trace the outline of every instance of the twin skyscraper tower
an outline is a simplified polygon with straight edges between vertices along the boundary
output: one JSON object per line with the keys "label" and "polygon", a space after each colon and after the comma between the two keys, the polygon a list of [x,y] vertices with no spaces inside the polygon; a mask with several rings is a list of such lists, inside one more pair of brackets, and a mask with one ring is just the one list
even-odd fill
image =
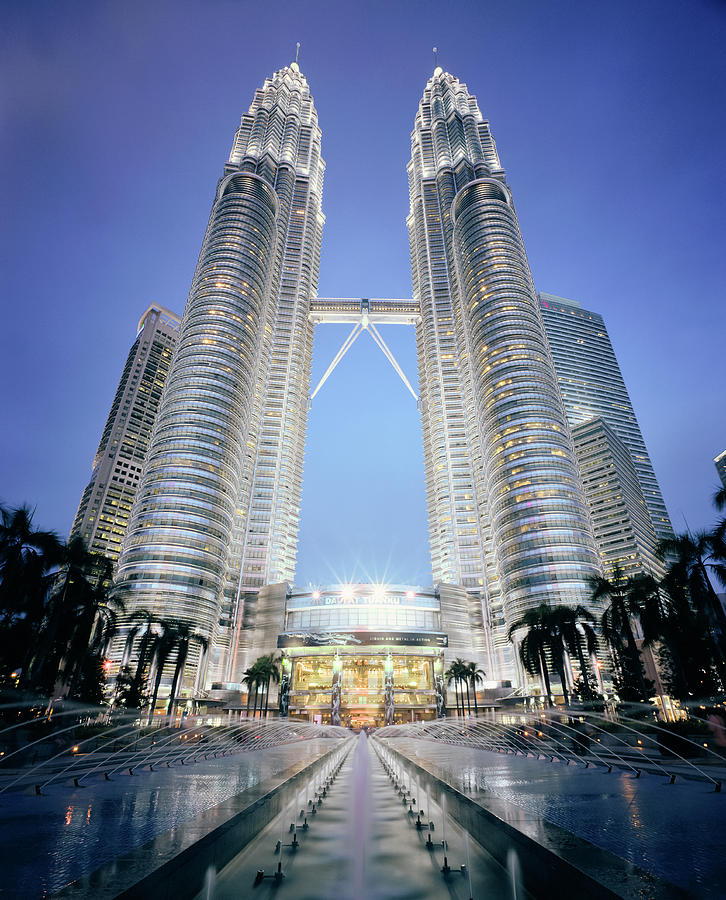
{"label": "twin skyscraper tower", "polygon": [[[242,119],[216,193],[118,563],[114,588],[131,620],[142,609],[156,619],[181,621],[205,638],[189,658],[185,682],[192,693],[218,682],[237,683],[255,653],[269,650],[259,599],[271,585],[293,585],[296,558],[319,261],[323,225],[321,131],[308,83],[295,62],[267,79]],[[441,600],[439,632],[470,627],[471,652],[494,680],[516,678],[515,656],[506,637],[510,624],[539,603],[589,604],[589,579],[602,569],[568,420],[513,202],[490,128],[465,84],[437,67],[426,85],[411,137],[409,228],[429,525],[433,580]],[[341,627],[328,628],[331,646]],[[385,322],[386,303],[375,306]],[[416,591],[398,591],[399,600]],[[310,634],[327,631],[321,623]]]}

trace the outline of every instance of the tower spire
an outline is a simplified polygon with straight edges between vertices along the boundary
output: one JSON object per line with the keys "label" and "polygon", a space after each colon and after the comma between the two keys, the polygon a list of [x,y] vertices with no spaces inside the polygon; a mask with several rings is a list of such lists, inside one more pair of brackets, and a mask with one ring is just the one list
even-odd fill
{"label": "tower spire", "polygon": [[296,42],[296,50],[295,63],[298,64],[299,53],[300,45],[301,47],[300,41]]}

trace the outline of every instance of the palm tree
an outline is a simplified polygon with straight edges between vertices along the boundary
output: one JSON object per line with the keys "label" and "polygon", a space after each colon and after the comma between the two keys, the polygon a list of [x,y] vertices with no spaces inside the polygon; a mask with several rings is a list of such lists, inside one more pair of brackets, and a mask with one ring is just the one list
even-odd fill
{"label": "palm tree", "polygon": [[606,598],[610,601],[602,616],[601,623],[604,637],[608,641],[616,667],[619,671],[619,689],[624,699],[643,700],[649,696],[650,688],[645,676],[639,649],[637,645],[631,619],[639,617],[640,611],[639,601],[642,595],[639,583],[631,578],[627,578],[616,563],[611,580],[601,576],[591,577],[592,601],[599,602]]}
{"label": "palm tree", "polygon": [[[270,681],[277,685],[280,683],[280,667],[278,658],[272,658],[266,685],[266,703],[265,712],[267,716],[267,707],[269,700],[269,689]],[[273,653],[269,655],[273,657]]]}
{"label": "palm tree", "polygon": [[152,665],[154,684],[149,714],[149,721],[153,721],[164,669],[170,657],[177,649],[182,636],[179,630],[179,623],[160,619],[159,624],[161,630],[154,633],[152,660]]}
{"label": "palm tree", "polygon": [[0,506],[0,628],[3,640],[0,649],[0,662],[11,669],[22,665],[22,683],[28,686],[31,649],[46,613],[47,598],[54,576],[50,573],[61,561],[62,545],[55,533],[33,529],[33,511],[27,505],[14,509]]}
{"label": "palm tree", "polygon": [[34,647],[29,667],[29,678],[37,685],[50,691],[59,677],[65,685],[66,693],[73,678],[75,668],[81,665],[88,651],[100,607],[107,605],[107,590],[110,579],[112,563],[104,557],[89,551],[82,537],[75,536],[62,548],[61,565],[52,594],[46,607],[46,615]]}
{"label": "palm tree", "polygon": [[[703,611],[710,621],[713,641],[717,656],[718,668],[722,683],[726,687],[726,613],[708,575],[713,573],[726,585],[726,545],[718,527],[714,532],[699,532],[694,535],[687,532],[659,542],[658,551],[663,559],[670,562],[668,569],[672,577],[680,580],[687,588],[691,602],[695,608]],[[721,491],[715,497],[720,498]]]}
{"label": "palm tree", "polygon": [[471,683],[474,700],[475,713],[478,717],[478,708],[476,692],[477,690],[477,684],[482,681],[486,676],[486,672],[482,669],[477,667],[477,664],[473,662],[469,662],[466,667],[467,677],[467,683]]}
{"label": "palm tree", "polygon": [[32,521],[34,513],[28,506],[10,509],[0,505],[0,589],[3,601],[13,599],[8,595],[11,588],[22,595],[26,576],[26,568],[31,561],[38,558],[44,559],[46,569],[60,564],[62,553],[62,544],[54,532],[34,530]]}
{"label": "palm tree", "polygon": [[[270,682],[279,683],[280,677],[280,672],[278,662],[275,658],[274,653],[270,653],[259,658],[255,664],[257,666],[261,685],[263,688],[265,701],[264,712],[265,717],[267,717],[269,702],[269,690]],[[259,706],[262,713],[262,701]]]}
{"label": "palm tree", "polygon": [[[672,694],[683,699],[695,696],[706,696],[718,690],[716,672],[722,687],[726,687],[726,615],[713,586],[712,575],[726,585],[726,519],[722,519],[712,531],[677,535],[659,545],[659,552],[667,566],[666,575],[656,588],[645,592],[641,616],[646,644],[660,645],[665,679]],[[714,503],[718,510],[726,509],[726,486],[715,492]]]}
{"label": "palm tree", "polygon": [[662,643],[666,656],[665,661],[661,653],[665,678],[670,692],[680,699],[714,694],[718,689],[716,673],[718,669],[719,655],[712,631],[712,624],[705,610],[693,603],[682,568],[671,566],[662,581],[644,598],[641,616],[646,645]]}
{"label": "palm tree", "polygon": [[459,714],[460,706],[459,701],[458,680],[459,682],[457,667],[453,662],[445,672],[445,677],[447,680],[447,685],[451,685],[452,681],[454,682],[457,710],[457,715]]}
{"label": "palm tree", "polygon": [[252,697],[252,692],[254,688],[254,698],[253,717],[255,716],[257,705],[257,698],[258,688],[260,683],[259,672],[255,664],[245,670],[242,681],[247,687],[247,705],[246,714],[249,718],[250,704]]}
{"label": "palm tree", "polygon": [[552,694],[546,654],[549,647],[549,634],[538,622],[526,621],[528,613],[524,615],[509,630],[508,637],[510,641],[514,643],[514,634],[521,626],[530,628],[519,643],[519,653],[520,659],[526,671],[534,677],[539,677],[541,681],[542,694],[548,707],[552,705]]}
{"label": "palm tree", "polygon": [[457,715],[461,709],[461,715],[464,716],[464,705],[463,690],[460,698],[460,683],[466,680],[466,665],[462,658],[456,658],[450,665],[445,674],[449,686],[454,680],[457,705]]}
{"label": "palm tree", "polygon": [[[668,669],[671,675],[671,687],[677,686],[674,695],[678,697],[684,697],[687,690],[687,679],[683,669],[678,631],[686,627],[686,622],[692,615],[686,592],[677,591],[671,596],[668,576],[660,583],[649,574],[641,573],[630,578],[630,593],[633,603],[633,607],[638,609],[638,616],[644,636],[643,646],[658,648],[662,664],[664,651],[668,657]],[[685,601],[683,606],[679,606],[678,599]]]}
{"label": "palm tree", "polygon": [[527,632],[520,643],[519,650],[520,660],[531,676],[540,675],[547,704],[551,705],[551,687],[548,664],[548,653],[560,679],[565,705],[569,705],[569,695],[564,657],[565,651],[565,641],[562,630],[562,615],[557,608],[541,602],[537,607],[527,611],[522,617],[511,625],[508,634],[509,640],[514,642],[515,633],[526,627]]}
{"label": "palm tree", "polygon": [[156,636],[152,628],[154,621],[150,613],[145,610],[138,610],[135,614],[136,621],[132,625],[126,639],[126,646],[124,652],[124,660],[130,656],[136,639],[140,634],[140,639],[137,648],[136,667],[132,675],[130,666],[126,663],[122,666],[117,679],[117,684],[114,701],[128,708],[140,708],[145,705],[146,696],[144,690],[147,679],[147,670],[151,663],[154,653]]}
{"label": "palm tree", "polygon": [[[701,531],[694,534],[687,532],[659,542],[658,551],[662,558],[673,560],[669,568],[680,570],[687,581],[693,602],[698,604],[703,603],[722,634],[726,636],[726,613],[710,580],[709,573],[714,573],[720,580],[724,581],[724,559],[726,555],[726,548],[714,533]],[[720,497],[721,491],[715,496]]]}
{"label": "palm tree", "polygon": [[188,655],[192,640],[201,646],[202,652],[208,648],[207,638],[197,632],[192,632],[190,626],[184,623],[178,623],[176,627],[177,659],[170,690],[168,713],[170,717],[174,715],[177,698],[176,694]]}
{"label": "palm tree", "polygon": [[[459,666],[460,675],[460,679],[466,690],[467,714],[471,716],[471,708],[469,684],[467,663],[462,659],[457,658],[457,662]],[[463,703],[463,694],[462,696],[462,705]]]}
{"label": "palm tree", "polygon": [[[61,676],[67,687],[68,695],[77,699],[86,699],[80,687],[81,680],[87,684],[89,671],[96,671],[101,666],[107,649],[116,630],[117,622],[117,613],[124,608],[119,598],[109,599],[109,590],[113,568],[112,560],[97,554],[89,554],[88,564],[91,568],[86,574],[86,583],[76,595],[66,596],[66,605],[63,611],[67,618],[58,637],[66,646],[59,668]],[[96,696],[100,686],[89,686]],[[70,601],[76,601],[72,607]]]}
{"label": "palm tree", "polygon": [[565,605],[555,607],[553,613],[566,648],[568,652],[577,656],[582,682],[582,694],[584,699],[589,700],[594,699],[590,683],[590,671],[586,661],[583,645],[584,640],[588,655],[591,659],[597,653],[598,645],[597,635],[593,627],[595,619],[588,609],[579,603],[576,607]]}

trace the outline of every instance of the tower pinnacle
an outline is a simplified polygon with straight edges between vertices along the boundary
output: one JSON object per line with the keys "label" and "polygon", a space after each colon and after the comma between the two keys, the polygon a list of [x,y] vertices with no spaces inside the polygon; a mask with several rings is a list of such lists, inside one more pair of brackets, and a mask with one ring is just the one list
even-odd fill
{"label": "tower pinnacle", "polygon": [[443,74],[443,70],[438,64],[438,47],[433,47],[434,60],[435,66],[433,74],[434,77]]}

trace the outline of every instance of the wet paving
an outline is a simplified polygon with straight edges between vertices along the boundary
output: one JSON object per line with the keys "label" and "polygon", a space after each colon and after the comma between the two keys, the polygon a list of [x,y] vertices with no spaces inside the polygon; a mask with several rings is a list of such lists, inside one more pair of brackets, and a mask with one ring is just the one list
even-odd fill
{"label": "wet paving", "polygon": [[331,740],[309,740],[293,744],[196,763],[192,766],[155,770],[140,770],[134,777],[120,773],[107,783],[100,777],[79,788],[63,784],[53,784],[39,797],[29,792],[0,794],[0,845],[3,859],[0,898],[42,898],[165,832],[193,819],[199,814],[270,779],[282,780],[290,766],[306,760],[312,761],[331,748]]}
{"label": "wet paving", "polygon": [[[219,873],[209,872],[207,886],[197,900],[237,900],[241,897],[267,898],[288,896],[297,900],[418,900],[425,898],[496,898],[500,900],[525,900],[526,895],[509,873],[474,841],[470,841],[449,819],[446,826],[447,856],[452,872],[445,877],[440,870],[444,864],[444,822],[440,808],[433,803],[422,819],[434,821],[434,832],[415,828],[416,817],[409,814],[409,804],[403,804],[372,745],[363,733],[346,758],[317,813],[313,815],[308,801],[314,798],[315,784],[270,825]],[[288,846],[294,839],[289,827],[294,822],[299,849]],[[264,870],[265,877],[255,885],[257,870]],[[278,879],[273,876],[280,863],[284,877]],[[430,833],[434,849],[425,847]],[[275,851],[279,839],[283,844],[281,853]],[[465,873],[459,868],[469,860]],[[303,830],[304,817],[310,828]],[[302,808],[307,816],[299,817]]]}
{"label": "wet paving", "polygon": [[[507,871],[448,819],[446,830],[450,875],[441,875],[445,818],[437,805],[418,795],[413,810],[424,807],[423,822],[434,821],[435,831],[420,830],[393,787],[372,744],[362,735],[353,745],[319,810],[313,815],[307,801],[313,798],[315,784],[218,873],[210,871],[202,900],[254,897],[262,900],[287,892],[297,900],[381,900],[385,898],[490,898],[523,900],[525,895],[516,882],[517,859]],[[491,798],[508,803],[514,825],[526,826],[531,835],[544,819],[707,900],[726,897],[722,855],[726,793],[716,794],[707,783],[678,781],[671,786],[663,776],[614,773],[400,737],[389,744],[485,806]],[[331,741],[315,740],[198,763],[189,767],[114,776],[110,783],[100,779],[80,788],[54,783],[39,798],[28,792],[0,795],[0,840],[4,859],[0,897],[40,898],[235,796],[260,789],[258,785],[283,781],[290,767],[316,758],[331,749]],[[290,823],[301,826],[300,809],[305,809],[310,828],[296,830],[300,849],[275,851],[277,840],[291,844]],[[255,886],[258,869],[272,876],[280,863],[284,878],[265,878]],[[435,847],[426,849],[429,834]]]}
{"label": "wet paving", "polygon": [[489,796],[505,800],[525,815],[529,828],[536,829],[538,820],[544,819],[703,898],[726,898],[726,870],[724,866],[724,840],[726,836],[726,793],[715,793],[712,785],[702,782],[678,780],[672,786],[664,775],[644,774],[637,779],[630,773],[580,767],[407,738],[391,739],[390,746],[416,761],[459,790],[485,805]]}

